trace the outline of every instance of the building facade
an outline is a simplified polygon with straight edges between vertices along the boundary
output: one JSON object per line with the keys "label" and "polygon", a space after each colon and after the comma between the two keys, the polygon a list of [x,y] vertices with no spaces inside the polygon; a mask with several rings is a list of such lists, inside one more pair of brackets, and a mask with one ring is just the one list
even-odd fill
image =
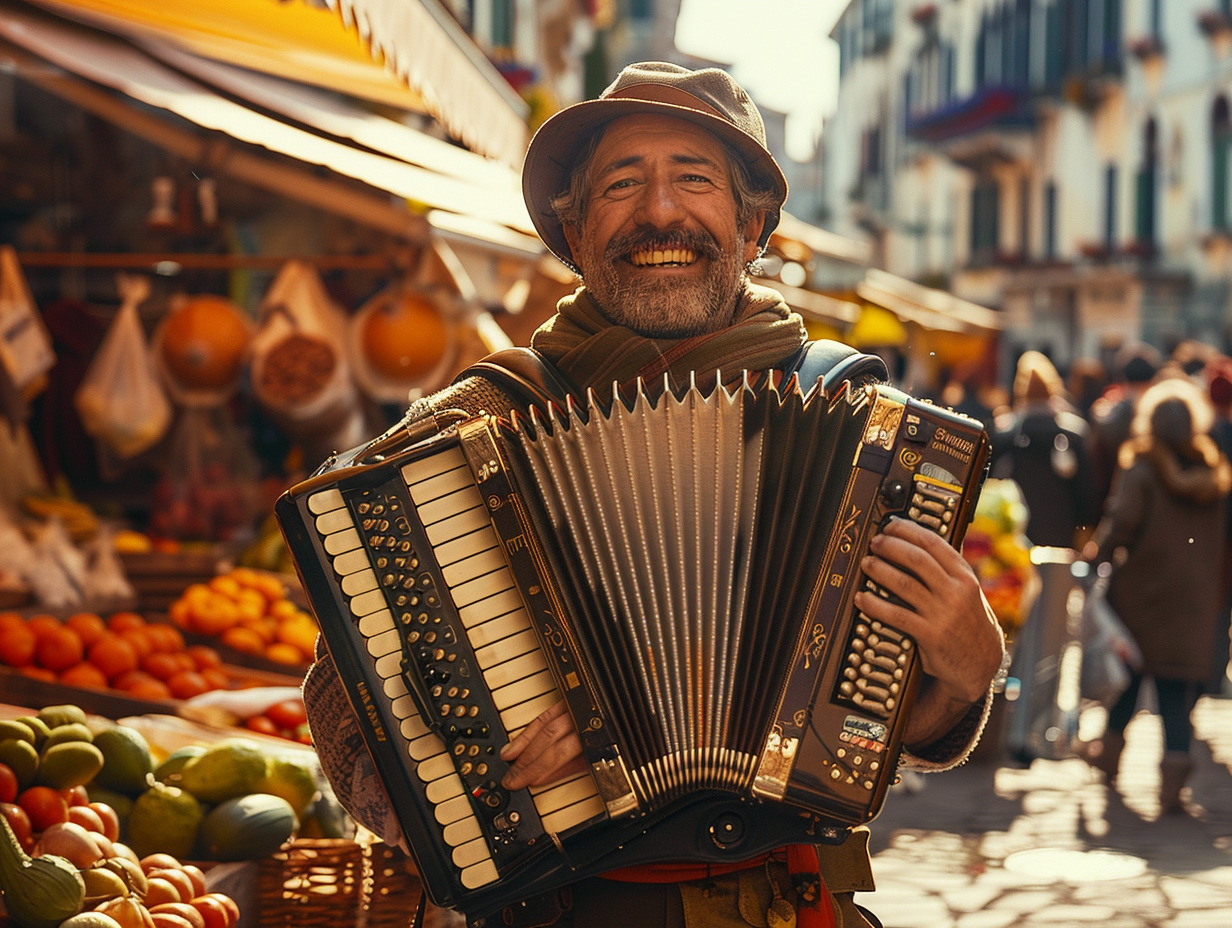
{"label": "building facade", "polygon": [[1004,351],[1042,348],[1062,366],[1079,357],[1107,357],[1119,343],[1143,339],[1164,350],[1189,337],[1227,350],[1232,316],[1232,205],[1229,201],[1229,150],[1232,137],[1232,4],[1224,0],[852,0],[833,31],[842,59],[838,110],[823,132],[825,207],[831,229],[870,240],[878,263],[896,274],[947,288],[967,299],[1000,309],[1005,323]]}

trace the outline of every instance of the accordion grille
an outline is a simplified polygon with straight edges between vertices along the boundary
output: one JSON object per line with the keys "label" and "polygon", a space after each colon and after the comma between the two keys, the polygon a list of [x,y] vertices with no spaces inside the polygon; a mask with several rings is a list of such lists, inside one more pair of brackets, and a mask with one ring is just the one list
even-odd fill
{"label": "accordion grille", "polygon": [[609,718],[625,749],[630,777],[640,800],[651,808],[698,789],[747,790],[753,779],[786,666],[791,660],[862,433],[858,397],[804,397],[797,391],[753,390],[746,384],[733,391],[666,393],[654,404],[641,392],[633,405],[571,407],[550,423],[538,418],[516,420],[515,466],[536,489],[550,555],[576,581],[565,584],[588,661],[605,680]]}

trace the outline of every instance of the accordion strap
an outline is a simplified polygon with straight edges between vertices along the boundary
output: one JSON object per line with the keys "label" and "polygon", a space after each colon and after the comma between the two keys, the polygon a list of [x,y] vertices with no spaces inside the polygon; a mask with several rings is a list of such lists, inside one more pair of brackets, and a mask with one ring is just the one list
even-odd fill
{"label": "accordion strap", "polygon": [[508,394],[522,406],[539,405],[546,408],[551,405],[563,405],[567,396],[579,392],[565,378],[563,374],[533,349],[524,347],[511,347],[494,352],[461,372],[454,380],[455,384],[471,376],[483,377]]}
{"label": "accordion strap", "polygon": [[883,359],[876,355],[863,353],[844,343],[835,340],[821,339],[805,343],[794,358],[785,368],[786,373],[796,373],[802,390],[806,391],[820,379],[823,391],[828,393],[844,381],[849,381],[856,386],[871,382],[889,382],[889,372]]}

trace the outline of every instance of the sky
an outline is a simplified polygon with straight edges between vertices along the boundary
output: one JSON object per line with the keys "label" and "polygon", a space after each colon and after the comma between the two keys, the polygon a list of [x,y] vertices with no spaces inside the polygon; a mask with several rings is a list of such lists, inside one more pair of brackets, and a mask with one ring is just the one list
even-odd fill
{"label": "sky", "polygon": [[799,161],[811,157],[824,117],[833,111],[838,75],[838,48],[827,36],[848,0],[682,0],[675,41],[681,51],[729,64],[729,71],[754,97],[759,104],[787,113],[787,155]]}

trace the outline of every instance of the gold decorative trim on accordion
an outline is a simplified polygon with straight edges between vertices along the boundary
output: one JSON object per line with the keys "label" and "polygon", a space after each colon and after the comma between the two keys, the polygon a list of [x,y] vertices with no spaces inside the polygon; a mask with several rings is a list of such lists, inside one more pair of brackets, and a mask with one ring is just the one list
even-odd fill
{"label": "gold decorative trim on accordion", "polygon": [[[277,511],[325,636],[433,899],[439,903],[481,910],[590,872],[653,859],[741,860],[790,841],[826,840],[877,815],[892,778],[918,673],[912,640],[855,612],[851,598],[866,582],[858,567],[872,534],[893,514],[915,519],[959,544],[987,461],[987,441],[980,424],[882,385],[802,394],[794,379],[780,390],[764,377],[747,375],[732,388],[637,391],[632,403],[598,400],[503,418],[476,417],[425,441],[321,474],[283,496]],[[499,746],[562,698],[580,734],[589,771],[539,790],[504,791]]]}

